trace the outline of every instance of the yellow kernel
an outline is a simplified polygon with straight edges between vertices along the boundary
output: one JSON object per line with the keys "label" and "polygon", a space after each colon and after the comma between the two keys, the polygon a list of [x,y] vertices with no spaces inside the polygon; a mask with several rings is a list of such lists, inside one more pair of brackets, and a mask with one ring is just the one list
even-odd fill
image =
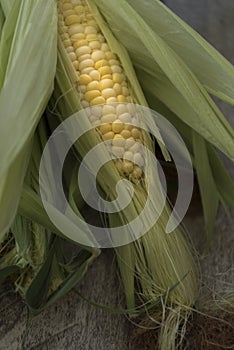
{"label": "yellow kernel", "polygon": [[113,88],[115,91],[116,95],[122,94],[121,93],[122,89],[120,84],[116,83],[115,83],[113,87]]}
{"label": "yellow kernel", "polygon": [[70,46],[66,48],[67,53],[74,52],[74,48],[71,46]]}
{"label": "yellow kernel", "polygon": [[133,153],[129,151],[125,151],[127,152],[124,152],[123,158],[127,160],[132,161],[133,159]]}
{"label": "yellow kernel", "polygon": [[73,41],[71,42],[81,41],[85,39],[85,34],[81,32],[77,32],[79,33],[76,33],[70,36],[70,39]]}
{"label": "yellow kernel", "polygon": [[101,50],[104,52],[108,52],[109,51],[109,47],[107,43],[102,43],[101,46]]}
{"label": "yellow kernel", "polygon": [[94,98],[90,103],[91,106],[95,105],[104,104],[105,103],[105,99],[101,96],[97,96],[99,97]]}
{"label": "yellow kernel", "polygon": [[116,111],[117,115],[119,115],[123,114],[127,112],[127,106],[124,104],[118,104],[116,107]]}
{"label": "yellow kernel", "polygon": [[108,74],[111,74],[112,72],[111,68],[110,67],[106,65],[107,66],[103,66],[98,69],[100,74],[101,74],[101,76]]}
{"label": "yellow kernel", "polygon": [[144,165],[144,160],[141,154],[139,153],[135,153],[133,159],[134,163],[141,167]]}
{"label": "yellow kernel", "polygon": [[123,171],[127,174],[129,174],[133,172],[134,166],[132,162],[127,160],[124,160],[123,163]]}
{"label": "yellow kernel", "polygon": [[112,142],[113,146],[122,147],[124,147],[125,143],[125,139],[121,136],[122,135],[116,134],[113,139]]}
{"label": "yellow kernel", "polygon": [[70,10],[67,10],[63,12],[63,16],[65,19],[64,21],[67,26],[71,26],[69,25],[76,23],[80,23],[80,21],[79,17],[78,17],[73,9],[68,9]]}
{"label": "yellow kernel", "polygon": [[136,143],[134,139],[130,137],[130,138],[126,140],[125,147],[127,149],[129,149]]}
{"label": "yellow kernel", "polygon": [[62,6],[62,10],[65,11],[73,8],[72,5],[73,4],[68,3],[64,3]]}
{"label": "yellow kernel", "polygon": [[115,54],[113,52],[109,51],[105,52],[105,55],[108,60],[112,59],[116,59],[117,58]]}
{"label": "yellow kernel", "polygon": [[122,82],[124,78],[123,74],[119,73],[113,73],[113,79],[114,83],[122,83]]}
{"label": "yellow kernel", "polygon": [[91,50],[89,46],[87,45],[85,46],[83,46],[76,49],[76,54],[77,56],[81,56],[85,54],[90,54],[91,52]]}
{"label": "yellow kernel", "polygon": [[118,65],[112,65],[111,68],[112,72],[115,73],[121,73],[122,72],[122,68]]}
{"label": "yellow kernel", "polygon": [[105,56],[104,52],[101,51],[101,50],[97,50],[93,52],[91,56],[92,56],[92,59],[96,62],[101,60],[105,58]]}
{"label": "yellow kernel", "polygon": [[106,103],[109,104],[117,103],[117,101],[116,97],[110,97],[106,99]]}
{"label": "yellow kernel", "polygon": [[97,70],[93,69],[92,70],[89,74],[92,79],[95,80],[100,80],[100,74]]}
{"label": "yellow kernel", "polygon": [[100,49],[101,47],[101,45],[99,41],[93,41],[89,42],[89,45],[92,50]]}
{"label": "yellow kernel", "polygon": [[102,135],[102,137],[104,141],[111,140],[113,139],[114,135],[115,134],[111,131],[109,132],[108,132]]}
{"label": "yellow kernel", "polygon": [[99,84],[99,82],[95,80],[96,81],[90,81],[92,82],[88,83],[87,87],[87,91],[95,90],[99,90],[100,89]]}
{"label": "yellow kernel", "polygon": [[122,123],[130,123],[131,121],[131,117],[130,113],[124,113],[120,115],[118,116],[120,117],[118,117]]}
{"label": "yellow kernel", "polygon": [[69,55],[70,58],[72,62],[76,60],[76,54],[74,52],[70,52]]}
{"label": "yellow kernel", "polygon": [[112,131],[111,124],[104,124],[99,126],[101,127],[99,129],[102,134],[106,134],[108,132]]}
{"label": "yellow kernel", "polygon": [[65,18],[65,24],[69,26],[73,24],[80,23],[80,20],[78,15],[72,14],[70,15],[69,16]]}
{"label": "yellow kernel", "polygon": [[122,95],[118,95],[117,99],[119,103],[120,102],[121,103],[126,102],[126,97]]}
{"label": "yellow kernel", "polygon": [[105,74],[107,75],[102,75],[102,79],[108,79],[112,80],[112,75],[110,74]]}
{"label": "yellow kernel", "polygon": [[116,115],[114,114],[105,114],[107,115],[103,115],[101,118],[102,123],[113,123],[116,119]]}
{"label": "yellow kernel", "polygon": [[126,96],[130,95],[130,92],[128,88],[126,87],[122,87],[122,95]]}
{"label": "yellow kernel", "polygon": [[75,69],[76,70],[80,69],[79,68],[79,62],[77,60],[72,62]]}
{"label": "yellow kernel", "polygon": [[83,85],[85,85],[89,84],[92,80],[90,76],[86,74],[81,74],[79,79],[79,83]]}
{"label": "yellow kernel", "polygon": [[99,42],[97,34],[88,34],[87,33],[86,38],[89,42],[92,41],[98,41]]}
{"label": "yellow kernel", "polygon": [[112,88],[113,86],[113,81],[110,79],[102,79],[100,82],[100,89],[103,90],[108,88]]}
{"label": "yellow kernel", "polygon": [[116,119],[112,124],[112,130],[113,132],[118,133],[122,132],[122,131],[124,127],[123,123],[120,123],[122,122],[118,119]]}
{"label": "yellow kernel", "polygon": [[122,136],[126,139],[130,138],[132,136],[130,131],[128,130],[122,130],[121,133]]}
{"label": "yellow kernel", "polygon": [[105,105],[104,104],[103,109],[102,111],[103,115],[108,114],[115,114],[115,107],[110,105]]}
{"label": "yellow kernel", "polygon": [[118,160],[115,161],[115,165],[117,169],[121,174],[122,172],[122,164],[123,162],[122,161],[118,159]]}
{"label": "yellow kernel", "polygon": [[93,26],[86,26],[84,31],[86,35],[87,34],[97,34],[97,29]]}
{"label": "yellow kernel", "polygon": [[100,94],[101,96],[100,91],[96,90],[91,90],[93,91],[87,91],[85,94],[85,99],[90,102],[91,100],[95,99],[95,98],[100,96]]}
{"label": "yellow kernel", "polygon": [[122,147],[112,146],[112,153],[117,157],[122,157],[124,153],[124,148]]}
{"label": "yellow kernel", "polygon": [[84,69],[82,68],[92,67],[93,65],[93,61],[91,59],[87,59],[81,62],[80,63],[80,70]]}
{"label": "yellow kernel", "polygon": [[95,69],[98,69],[104,66],[107,66],[108,64],[108,62],[104,59],[102,59],[98,61],[95,63]]}
{"label": "yellow kernel", "polygon": [[132,137],[136,139],[140,138],[141,134],[139,129],[135,128],[134,127],[131,131]]}
{"label": "yellow kernel", "polygon": [[87,23],[89,26],[93,26],[93,27],[97,28],[97,24],[95,20],[93,19],[91,19],[87,21]]}
{"label": "yellow kernel", "polygon": [[111,97],[115,97],[116,95],[115,90],[111,88],[105,88],[107,89],[103,89],[102,92],[102,96],[106,99],[110,98]]}
{"label": "yellow kernel", "polygon": [[74,48],[76,49],[82,47],[88,46],[88,41],[84,39],[80,40],[78,40],[73,43]]}
{"label": "yellow kernel", "polygon": [[75,10],[77,14],[81,14],[85,12],[84,6],[80,5],[78,5],[74,7],[74,11]]}
{"label": "yellow kernel", "polygon": [[91,58],[90,54],[85,54],[83,55],[78,57],[78,61],[81,62],[88,59],[92,59]]}

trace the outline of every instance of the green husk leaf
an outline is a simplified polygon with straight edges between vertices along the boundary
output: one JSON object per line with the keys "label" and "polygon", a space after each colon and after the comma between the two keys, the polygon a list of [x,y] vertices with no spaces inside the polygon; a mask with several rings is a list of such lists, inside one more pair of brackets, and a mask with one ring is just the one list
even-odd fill
{"label": "green husk leaf", "polygon": [[206,226],[207,237],[208,241],[208,245],[210,244],[213,230],[214,229],[215,221],[217,213],[219,201],[219,196],[216,189],[216,185],[213,176],[210,166],[206,143],[199,135],[193,132],[193,144],[196,169],[199,185],[204,214]]}
{"label": "green husk leaf", "polygon": [[[129,4],[123,0],[115,4],[101,0],[96,2],[102,13],[109,24],[111,29],[122,44],[126,47],[135,66],[148,74],[152,80],[150,83],[154,85],[156,96],[167,106],[172,110],[187,124],[227,155],[230,159],[234,159],[234,134],[233,130],[227,121],[201,84],[195,76],[181,59],[167,44],[159,35],[152,30]],[[141,75],[139,79],[146,89],[148,84]]]}
{"label": "green husk leaf", "polygon": [[[57,19],[56,6],[55,2],[25,0],[21,0],[14,3],[5,21],[1,38],[0,57],[1,66],[0,73],[0,103],[2,114],[0,120],[0,137],[1,141],[0,152],[1,163],[0,170],[1,181],[0,192],[0,209],[3,216],[1,221],[0,230],[0,240],[10,226],[15,216],[22,187],[23,180],[27,167],[31,150],[31,144],[34,131],[48,100],[53,88],[53,81],[56,64],[56,51]],[[23,83],[23,89],[19,88]]]}
{"label": "green husk leaf", "polygon": [[179,55],[204,86],[208,92],[229,103],[234,105],[234,66],[228,61],[211,45],[194,30],[160,1],[152,0],[145,2],[138,0],[127,0],[131,5],[151,28]]}

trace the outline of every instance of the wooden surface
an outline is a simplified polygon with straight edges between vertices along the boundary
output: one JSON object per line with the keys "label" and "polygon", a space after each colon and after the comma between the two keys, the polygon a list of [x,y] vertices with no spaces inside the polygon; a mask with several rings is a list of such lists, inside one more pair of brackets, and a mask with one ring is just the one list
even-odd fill
{"label": "wooden surface", "polygon": [[[72,349],[87,350],[125,350],[130,349],[131,324],[125,316],[113,315],[89,305],[72,293],[32,321],[25,349],[32,350],[42,350],[46,349],[55,350]],[[234,1],[230,0],[166,0],[167,5],[188,22],[205,37],[230,60],[234,63]],[[210,256],[202,261],[202,268],[208,288],[216,291],[221,287],[229,292],[233,279],[232,259],[234,255],[233,246],[233,236],[234,222],[232,218],[229,222],[221,209],[216,224],[214,239]],[[118,304],[123,297],[116,271],[113,251],[108,250],[101,255],[90,269],[80,286],[82,293],[92,300],[112,307]],[[18,350],[21,338],[25,328],[27,311],[25,305],[13,292],[9,286],[0,287],[0,350]],[[187,221],[190,232],[197,242],[204,234],[204,224],[200,211],[193,208]],[[225,112],[233,116],[233,109],[224,106]],[[219,279],[218,285],[214,283],[214,278]],[[230,163],[226,162],[230,168]]]}

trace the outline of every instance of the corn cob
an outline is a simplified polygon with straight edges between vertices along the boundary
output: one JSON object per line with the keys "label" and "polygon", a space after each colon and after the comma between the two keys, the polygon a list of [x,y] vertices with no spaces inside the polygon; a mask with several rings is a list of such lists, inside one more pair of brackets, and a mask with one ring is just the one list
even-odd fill
{"label": "corn cob", "polygon": [[78,85],[77,86],[81,102],[84,108],[97,106],[91,109],[92,113],[89,117],[92,124],[98,131],[104,141],[111,141],[111,154],[116,157],[115,163],[119,173],[135,182],[141,179],[143,175],[144,161],[143,155],[140,151],[140,144],[143,138],[141,130],[136,127],[136,120],[132,105],[135,101],[131,92],[131,88],[120,62],[116,54],[112,52],[97,23],[91,13],[89,8],[84,0],[74,1],[60,0],[58,4],[59,18],[59,32],[61,39],[75,70],[77,74]]}

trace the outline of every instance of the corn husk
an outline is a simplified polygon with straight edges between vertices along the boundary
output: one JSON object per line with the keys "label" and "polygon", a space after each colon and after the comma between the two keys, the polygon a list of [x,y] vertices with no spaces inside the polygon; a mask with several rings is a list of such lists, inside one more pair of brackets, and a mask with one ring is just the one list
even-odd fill
{"label": "corn husk", "polygon": [[1,30],[0,53],[0,136],[1,140],[0,149],[1,164],[0,169],[0,209],[1,213],[0,234],[0,241],[14,220],[31,151],[33,134],[43,111],[47,103],[53,88],[53,81],[56,63],[56,38],[57,34],[56,21],[57,17],[56,12],[55,2],[24,0],[16,1],[1,1],[1,8],[4,12],[5,20]]}

